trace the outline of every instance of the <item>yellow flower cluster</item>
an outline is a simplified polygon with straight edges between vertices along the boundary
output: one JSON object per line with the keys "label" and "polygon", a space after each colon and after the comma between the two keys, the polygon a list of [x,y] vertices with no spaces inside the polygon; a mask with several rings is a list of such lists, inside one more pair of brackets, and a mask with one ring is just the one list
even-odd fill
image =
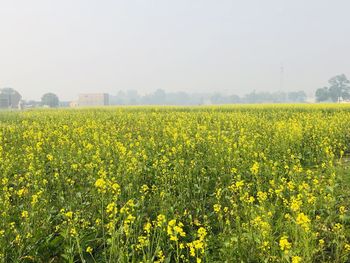
{"label": "yellow flower cluster", "polygon": [[171,241],[179,241],[179,237],[185,237],[186,235],[186,234],[183,229],[183,225],[184,226],[182,222],[177,222],[177,220],[175,219],[173,219],[168,222],[167,231],[167,233]]}
{"label": "yellow flower cluster", "polygon": [[279,241],[279,243],[280,249],[286,253],[288,253],[288,252],[291,248],[292,244],[288,241],[288,237],[286,236],[282,236]]}
{"label": "yellow flower cluster", "polygon": [[197,232],[197,239],[189,243],[187,243],[188,249],[189,247],[190,255],[193,257],[197,257],[197,261],[201,261],[201,256],[204,254],[206,245],[206,240],[207,232],[205,228],[204,227],[200,227]]}
{"label": "yellow flower cluster", "polygon": [[297,215],[296,222],[296,223],[305,229],[305,231],[308,231],[309,229],[310,220],[307,215],[303,214],[305,213],[300,213]]}

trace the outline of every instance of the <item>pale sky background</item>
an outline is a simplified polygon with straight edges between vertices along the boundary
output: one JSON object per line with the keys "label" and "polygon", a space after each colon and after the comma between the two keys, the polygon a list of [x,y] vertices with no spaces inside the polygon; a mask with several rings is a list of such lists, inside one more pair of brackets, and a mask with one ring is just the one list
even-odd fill
{"label": "pale sky background", "polygon": [[39,99],[44,92],[54,92],[63,100],[74,100],[80,92],[107,92],[115,95],[119,90],[136,89],[142,94],[161,88],[168,91],[209,92],[217,91],[240,95],[253,91],[278,91],[280,87],[280,64],[284,65],[284,91],[305,90],[310,96],[318,88],[326,85],[329,78],[337,74],[343,73],[350,77],[350,0],[344,0],[175,0],[98,0],[0,0],[0,87],[11,87],[19,91],[25,99]]}

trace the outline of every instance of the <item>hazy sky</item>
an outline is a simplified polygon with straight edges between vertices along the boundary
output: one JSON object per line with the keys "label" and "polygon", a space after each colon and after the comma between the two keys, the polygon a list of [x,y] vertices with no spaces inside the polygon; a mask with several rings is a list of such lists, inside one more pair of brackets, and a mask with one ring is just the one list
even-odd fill
{"label": "hazy sky", "polygon": [[213,92],[218,91],[240,95],[252,91],[276,91],[280,89],[280,64],[284,66],[284,90],[304,90],[311,94],[318,88],[326,85],[329,78],[342,72],[350,76],[350,0],[344,0],[211,0],[124,0],[0,0],[0,87],[11,87],[20,91],[25,99],[39,99],[43,93],[49,91],[57,93],[61,99],[68,100],[76,98],[79,92],[105,92],[116,94],[118,90],[136,89],[143,94],[159,88],[169,91]]}

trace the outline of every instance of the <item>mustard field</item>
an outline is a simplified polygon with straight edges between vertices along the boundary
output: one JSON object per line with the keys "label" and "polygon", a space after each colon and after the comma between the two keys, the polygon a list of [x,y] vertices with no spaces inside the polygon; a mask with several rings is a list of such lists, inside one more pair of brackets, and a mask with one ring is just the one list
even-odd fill
{"label": "mustard field", "polygon": [[350,148],[350,105],[278,105],[213,107],[133,107],[82,109],[35,110],[0,113],[0,262],[197,262],[350,262],[350,171],[348,163]]}

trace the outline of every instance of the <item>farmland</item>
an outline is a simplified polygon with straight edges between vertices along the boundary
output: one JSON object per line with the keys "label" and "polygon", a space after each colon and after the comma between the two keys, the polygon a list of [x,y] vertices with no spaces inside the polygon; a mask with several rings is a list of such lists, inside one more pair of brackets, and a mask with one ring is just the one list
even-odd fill
{"label": "farmland", "polygon": [[350,262],[350,175],[347,164],[350,144],[350,105],[279,105],[249,106],[213,107],[132,107],[61,110],[38,110],[0,113],[0,262],[255,262]]}

